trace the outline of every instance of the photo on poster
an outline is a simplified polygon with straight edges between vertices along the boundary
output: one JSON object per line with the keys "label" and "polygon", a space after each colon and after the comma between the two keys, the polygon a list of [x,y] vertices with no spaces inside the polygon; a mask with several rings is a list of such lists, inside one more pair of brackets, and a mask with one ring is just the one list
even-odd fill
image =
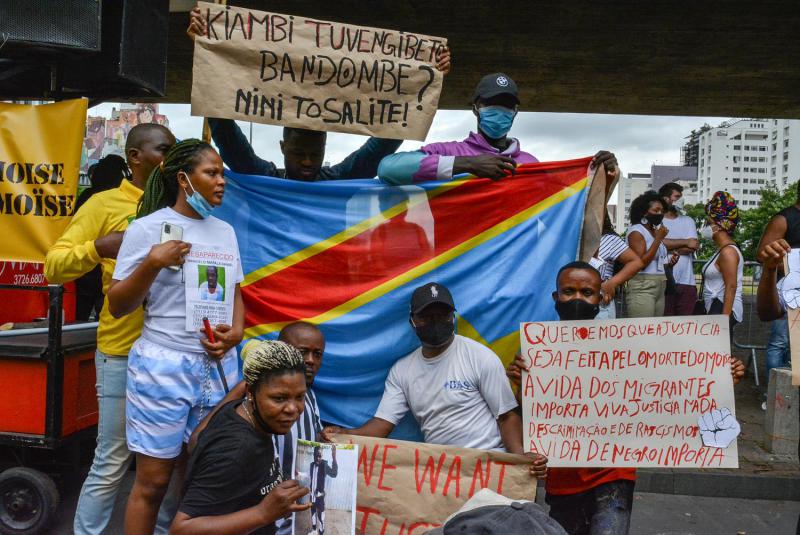
{"label": "photo on poster", "polygon": [[310,493],[303,497],[299,502],[313,504],[310,509],[294,514],[293,527],[293,535],[355,535],[358,446],[353,444],[335,444],[298,440],[293,470],[294,477],[301,485],[310,488]]}
{"label": "photo on poster", "polygon": [[221,266],[211,265],[198,265],[198,285],[199,299],[203,301],[216,301],[221,302],[225,300],[225,268]]}

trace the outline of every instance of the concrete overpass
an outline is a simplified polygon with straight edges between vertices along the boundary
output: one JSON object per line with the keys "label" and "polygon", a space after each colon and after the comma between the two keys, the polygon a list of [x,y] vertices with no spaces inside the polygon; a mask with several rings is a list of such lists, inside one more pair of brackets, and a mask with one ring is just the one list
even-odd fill
{"label": "concrete overpass", "polygon": [[[653,0],[616,0],[605,2],[577,0],[430,2],[418,0],[312,0],[301,2],[286,0],[229,0],[232,5],[448,37],[453,53],[453,68],[445,83],[440,108],[449,109],[467,108],[474,85],[482,74],[503,70],[520,85],[523,111],[800,118],[800,3],[795,1]],[[191,1],[171,0],[166,102],[188,102],[190,97],[192,44],[185,35]]]}

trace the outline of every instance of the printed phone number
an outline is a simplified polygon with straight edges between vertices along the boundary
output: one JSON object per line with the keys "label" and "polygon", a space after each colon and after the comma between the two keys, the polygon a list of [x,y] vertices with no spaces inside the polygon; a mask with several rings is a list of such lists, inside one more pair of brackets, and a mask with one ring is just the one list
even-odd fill
{"label": "printed phone number", "polygon": [[45,284],[46,280],[44,274],[18,274],[14,276],[14,285],[34,285]]}

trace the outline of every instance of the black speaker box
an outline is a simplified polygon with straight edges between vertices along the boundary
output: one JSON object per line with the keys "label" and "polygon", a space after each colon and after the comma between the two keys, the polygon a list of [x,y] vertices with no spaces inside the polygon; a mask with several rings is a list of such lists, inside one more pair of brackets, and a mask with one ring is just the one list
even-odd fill
{"label": "black speaker box", "polygon": [[0,99],[59,99],[85,96],[94,101],[117,100],[121,101],[163,96],[165,92],[169,7],[169,0],[0,0],[0,43],[6,42],[0,49]]}

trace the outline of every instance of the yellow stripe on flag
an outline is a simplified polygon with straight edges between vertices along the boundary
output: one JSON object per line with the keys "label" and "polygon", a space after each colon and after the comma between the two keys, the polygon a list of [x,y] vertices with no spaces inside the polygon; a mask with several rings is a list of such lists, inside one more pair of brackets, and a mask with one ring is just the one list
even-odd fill
{"label": "yellow stripe on flag", "polygon": [[426,192],[424,200],[421,195],[412,195],[408,201],[401,202],[374,216],[349,227],[326,239],[313,244],[288,256],[275,261],[246,275],[241,285],[243,287],[256,282],[275,273],[308,259],[378,226],[387,220],[409,209],[426,202],[467,182],[467,179],[449,182]]}
{"label": "yellow stripe on flag", "polygon": [[[543,211],[584,190],[589,182],[589,176],[571,185],[521,212],[493,226],[465,241],[443,252],[439,255],[343,303],[317,316],[302,319],[311,323],[319,324],[334,320],[356,309],[373,300],[381,297],[401,286],[430,272],[437,267],[446,263],[524,222]],[[245,330],[245,338],[251,338],[278,331],[292,321],[285,321],[253,326]]]}

